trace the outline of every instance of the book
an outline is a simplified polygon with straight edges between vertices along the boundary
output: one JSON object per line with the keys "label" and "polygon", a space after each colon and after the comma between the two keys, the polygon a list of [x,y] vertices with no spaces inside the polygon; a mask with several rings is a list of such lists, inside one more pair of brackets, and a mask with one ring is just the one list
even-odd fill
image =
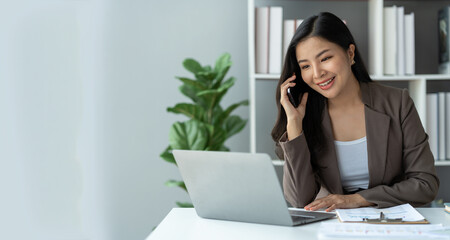
{"label": "book", "polygon": [[437,159],[440,160],[445,160],[446,158],[446,140],[445,136],[446,130],[446,93],[444,92],[439,92],[438,95],[438,135],[439,137],[438,142],[439,144],[438,149],[439,151]]}
{"label": "book", "polygon": [[428,140],[430,148],[435,160],[439,159],[438,158],[438,142],[439,138],[438,133],[438,97],[437,93],[431,93],[427,94],[427,108],[426,125],[427,133],[429,138]]}
{"label": "book", "polygon": [[286,54],[290,43],[293,37],[296,30],[296,20],[292,19],[288,19],[290,20],[284,20],[283,27],[283,61],[286,57]]}
{"label": "book", "polygon": [[384,29],[383,25],[384,13],[384,1],[368,1],[368,38],[369,70],[370,75],[376,75],[380,76],[384,74],[384,69],[383,71],[384,63]]}
{"label": "book", "polygon": [[299,26],[300,26],[304,19],[296,19],[296,28],[297,30]]}
{"label": "book", "polygon": [[446,137],[446,160],[450,160],[450,92],[447,92],[446,95],[446,129],[445,133]]}
{"label": "book", "polygon": [[397,42],[398,44],[397,35],[397,26],[398,28],[397,19],[397,5],[388,7],[384,7],[383,15],[384,37],[383,46],[384,44],[384,63],[383,67],[384,71],[384,74],[389,75],[393,75],[397,74],[398,65],[397,56],[398,55],[397,48]]}
{"label": "book", "polygon": [[283,7],[270,6],[269,9],[269,67],[268,72],[272,74],[281,74],[282,56],[282,41],[283,13]]}
{"label": "book", "polygon": [[439,59],[439,73],[442,74],[449,74],[450,72],[450,43],[449,34],[450,28],[449,23],[450,25],[449,18],[449,6],[447,6],[439,10],[438,15],[438,23],[439,35],[438,39]]}
{"label": "book", "polygon": [[397,20],[397,45],[397,67],[396,74],[399,75],[405,75],[405,19],[404,8],[403,6],[399,6],[398,8],[397,6],[397,16],[396,14]]}
{"label": "book", "polygon": [[415,42],[414,19],[414,13],[405,14],[405,7],[393,5],[394,6],[383,7],[383,24],[384,28],[383,37],[383,73],[387,75],[404,75],[406,74],[411,75],[415,74]]}
{"label": "book", "polygon": [[269,7],[259,7],[255,9],[255,69],[255,73],[268,73],[269,67],[269,60],[268,56],[269,52]]}
{"label": "book", "polygon": [[290,19],[288,20],[284,20],[283,29],[283,61],[284,61],[286,57],[286,53],[288,49],[290,43],[296,31],[300,25],[303,21],[303,19]]}
{"label": "book", "polygon": [[411,14],[405,14],[405,20],[404,18],[405,24],[405,74],[410,75],[414,75],[415,73],[415,32],[414,17],[414,13],[409,13]]}

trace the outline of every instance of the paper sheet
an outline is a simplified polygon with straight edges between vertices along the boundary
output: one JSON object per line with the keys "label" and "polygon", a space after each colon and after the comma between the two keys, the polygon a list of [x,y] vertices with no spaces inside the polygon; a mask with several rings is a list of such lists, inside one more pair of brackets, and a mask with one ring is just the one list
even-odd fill
{"label": "paper sheet", "polygon": [[337,209],[336,212],[342,222],[356,222],[363,221],[363,218],[375,219],[380,217],[380,212],[383,212],[386,218],[392,219],[397,218],[402,218],[403,221],[421,221],[425,218],[415,209],[409,204],[404,204],[398,206],[387,208],[382,209],[378,209],[370,207],[363,208],[347,209]]}
{"label": "paper sheet", "polygon": [[372,237],[404,237],[413,238],[436,237],[444,237],[449,235],[440,235],[435,233],[434,231],[441,231],[447,229],[441,224],[412,225],[404,224],[397,225],[379,224],[353,223],[336,223],[322,222],[318,234],[318,238],[355,237],[365,237],[363,238]]}

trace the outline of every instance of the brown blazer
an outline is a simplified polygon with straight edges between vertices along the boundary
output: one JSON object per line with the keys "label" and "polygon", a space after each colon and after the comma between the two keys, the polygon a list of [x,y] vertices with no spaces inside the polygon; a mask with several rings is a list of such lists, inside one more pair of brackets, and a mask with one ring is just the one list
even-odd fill
{"label": "brown blazer", "polygon": [[[416,206],[424,205],[432,201],[438,192],[439,184],[434,165],[434,159],[428,144],[428,136],[424,130],[413,102],[409,95],[408,91],[385,86],[372,82],[370,83],[360,83],[362,98],[365,108],[365,115],[369,176],[369,189],[357,192],[368,201],[381,208],[406,203]],[[331,194],[345,194],[341,182],[336,155],[331,123],[327,108],[325,106],[322,123],[324,130],[326,145],[322,151],[311,154],[308,149],[306,139],[303,134],[287,142],[286,133],[281,137],[279,142],[283,152],[285,161],[283,183],[285,198],[295,207],[303,207],[313,201],[323,185]]]}

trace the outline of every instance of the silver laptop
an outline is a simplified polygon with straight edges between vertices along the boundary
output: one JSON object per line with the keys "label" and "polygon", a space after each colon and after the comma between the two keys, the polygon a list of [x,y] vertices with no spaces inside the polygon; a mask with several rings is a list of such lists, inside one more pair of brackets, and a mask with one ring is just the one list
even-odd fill
{"label": "silver laptop", "polygon": [[273,165],[268,154],[258,154],[227,152],[197,151],[185,150],[173,150],[175,159],[196,211],[199,216],[204,218],[257,223],[290,226],[306,224],[334,217],[335,213],[327,213],[289,210]]}

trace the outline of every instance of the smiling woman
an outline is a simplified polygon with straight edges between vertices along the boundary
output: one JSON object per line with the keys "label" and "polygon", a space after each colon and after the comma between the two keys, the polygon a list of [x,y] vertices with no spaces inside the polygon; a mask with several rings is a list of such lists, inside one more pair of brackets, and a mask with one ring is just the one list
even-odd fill
{"label": "smiling woman", "polygon": [[[379,85],[370,79],[352,35],[346,25],[336,15],[325,12],[307,19],[300,25],[290,43],[276,93],[278,112],[277,121],[272,131],[272,137],[277,145],[277,153],[281,159],[285,159],[283,183],[286,198],[294,207],[304,207],[308,210],[363,207],[368,206],[385,207],[405,203],[419,206],[431,202],[437,194],[439,183],[434,166],[434,160],[428,144],[428,139],[408,91]],[[295,108],[289,100],[288,89],[292,92],[297,90],[300,104]],[[322,198],[316,198],[322,186],[332,194]]]}
{"label": "smiling woman", "polygon": [[[352,82],[354,88],[357,81],[350,69],[350,67],[354,61],[353,61],[355,45],[354,44],[350,44],[347,51],[345,51],[338,45],[328,41],[320,37],[311,37],[299,43],[296,48],[296,54],[301,59],[298,61],[301,71],[302,79],[313,89],[329,99],[333,99],[342,95],[343,87]],[[336,82],[335,79],[336,76],[340,77]],[[337,85],[333,88],[330,88],[335,84]],[[316,53],[317,49],[321,52]],[[346,91],[351,91],[350,89]]]}

